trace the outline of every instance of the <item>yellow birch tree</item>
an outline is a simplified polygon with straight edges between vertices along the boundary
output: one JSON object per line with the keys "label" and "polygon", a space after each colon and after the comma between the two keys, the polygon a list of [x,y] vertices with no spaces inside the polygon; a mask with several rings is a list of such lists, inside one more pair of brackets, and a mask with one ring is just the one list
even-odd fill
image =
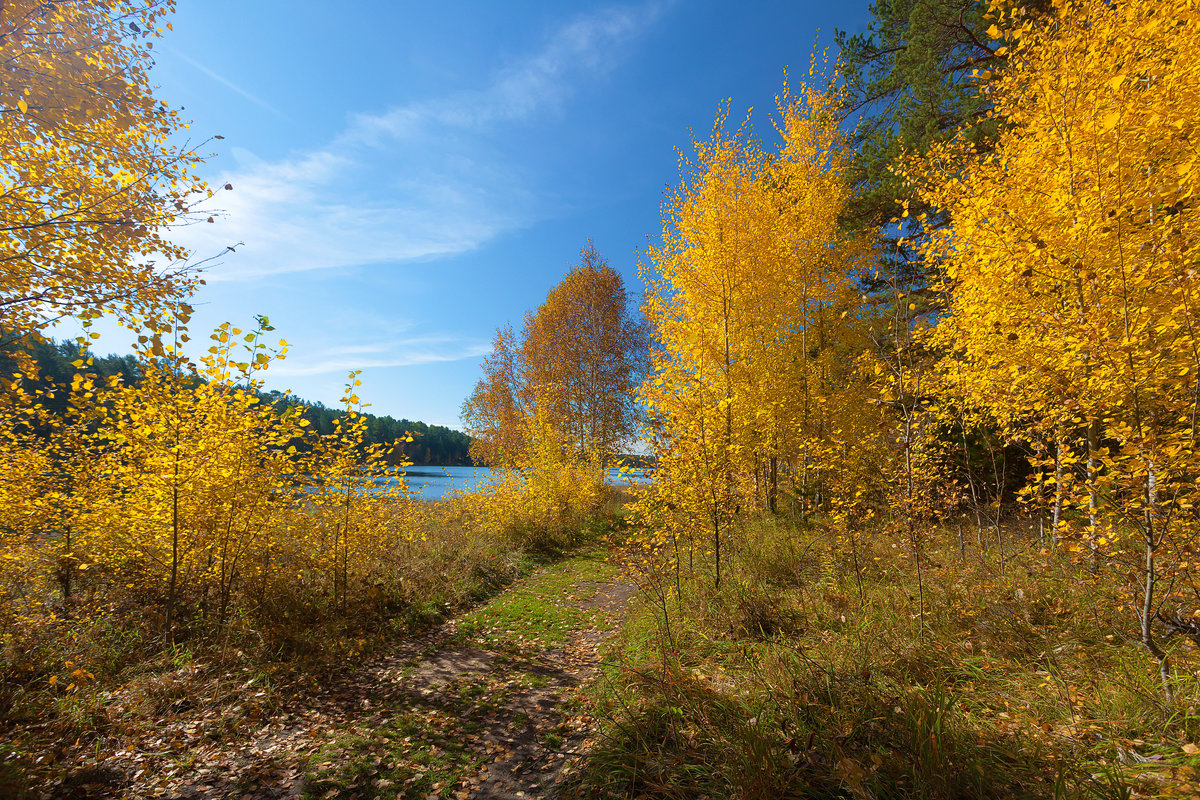
{"label": "yellow birch tree", "polygon": [[1196,188],[1200,177],[1196,146],[1196,112],[1200,102],[1200,68],[1194,55],[1200,42],[1200,9],[1186,0],[1109,3],[1092,0],[1058,0],[1052,17],[1037,24],[998,4],[992,36],[1008,38],[1010,66],[986,88],[1005,127],[992,154],[977,157],[962,140],[938,147],[908,169],[930,203],[948,213],[951,225],[931,243],[932,255],[944,262],[951,315],[939,326],[943,340],[961,362],[977,404],[996,409],[1015,435],[1029,437],[1030,428],[1053,445],[1055,507],[1061,511],[1068,470],[1082,460],[1077,507],[1087,508],[1086,538],[1108,559],[1124,562],[1136,579],[1126,586],[1145,648],[1157,661],[1165,694],[1171,696],[1170,663],[1153,625],[1166,605],[1180,602],[1191,578],[1181,554],[1193,551],[1198,384]]}
{"label": "yellow birch tree", "polygon": [[187,124],[178,113],[154,97],[149,77],[154,47],[174,6],[173,0],[81,0],[48,4],[37,0],[9,0],[0,7],[0,39],[5,45],[0,73],[0,241],[0,335],[11,337],[42,329],[49,322],[65,316],[85,318],[104,312],[117,312],[135,320],[185,296],[197,280],[184,263],[188,253],[165,238],[168,227],[190,220],[196,202],[212,195],[196,171],[202,156],[190,145],[177,143]]}

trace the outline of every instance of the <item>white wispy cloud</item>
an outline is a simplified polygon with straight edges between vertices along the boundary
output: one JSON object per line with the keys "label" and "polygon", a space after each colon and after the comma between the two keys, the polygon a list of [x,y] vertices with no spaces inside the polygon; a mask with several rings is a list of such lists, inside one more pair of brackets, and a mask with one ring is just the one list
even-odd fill
{"label": "white wispy cloud", "polygon": [[306,358],[301,362],[286,361],[271,370],[274,377],[301,377],[334,373],[345,373],[351,370],[410,366],[477,358],[490,351],[490,343],[454,336],[432,335],[361,346],[327,348]]}
{"label": "white wispy cloud", "polygon": [[656,2],[640,7],[614,7],[575,20],[559,28],[540,52],[499,72],[488,86],[482,90],[462,92],[446,98],[410,104],[380,115],[360,115],[347,133],[347,139],[374,142],[379,136],[402,137],[415,135],[431,127],[472,128],[492,123],[522,120],[545,107],[555,105],[565,99],[574,89],[573,82],[583,75],[595,75],[612,68],[617,45],[645,28],[659,16],[667,4]]}
{"label": "white wispy cloud", "polygon": [[202,63],[186,55],[173,47],[164,46],[163,50],[169,54],[181,60],[208,77],[271,113],[283,119],[288,119],[287,115],[278,109]]}
{"label": "white wispy cloud", "polygon": [[241,167],[216,177],[214,185],[233,184],[234,190],[217,196],[224,213],[212,224],[199,223],[176,231],[175,239],[203,259],[239,242],[245,245],[208,276],[211,281],[241,280],[288,272],[411,261],[472,250],[503,232],[527,225],[541,212],[524,168],[497,157],[489,145],[489,132],[498,126],[523,123],[553,110],[580,88],[580,84],[616,64],[621,45],[632,40],[662,13],[664,1],[633,7],[613,7],[575,19],[553,31],[539,50],[497,71],[481,88],[461,91],[444,97],[411,102],[377,115],[357,114],[327,146],[274,163],[240,157]]}

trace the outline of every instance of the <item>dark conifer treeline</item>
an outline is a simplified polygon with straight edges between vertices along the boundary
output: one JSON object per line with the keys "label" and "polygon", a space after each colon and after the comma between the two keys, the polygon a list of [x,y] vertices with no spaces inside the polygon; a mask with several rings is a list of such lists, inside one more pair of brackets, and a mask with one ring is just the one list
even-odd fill
{"label": "dark conifer treeline", "polygon": [[[364,414],[367,419],[367,443],[388,445],[411,434],[413,442],[400,441],[392,456],[394,463],[406,460],[419,465],[470,465],[469,451],[470,436],[446,427],[387,416]],[[70,385],[73,376],[80,371],[73,363],[89,355],[74,341],[57,342],[50,340],[38,342],[23,341],[9,349],[0,348],[0,375],[10,375],[19,369],[13,348],[23,350],[30,355],[37,367],[37,379],[28,385],[33,389],[48,389],[53,386]],[[294,395],[286,395],[277,391],[264,394],[263,398],[278,406],[300,406],[315,430],[324,435],[334,433],[334,419],[344,413],[341,409],[326,407],[322,402],[310,402]],[[141,375],[137,359],[131,355],[115,355],[99,356],[91,353],[92,363],[84,369],[102,379],[119,374],[127,384],[137,383]],[[63,411],[67,395],[61,392],[43,398],[44,405],[53,412]]]}
{"label": "dark conifer treeline", "polygon": [[[396,446],[389,459],[394,463],[408,461],[416,465],[436,465],[441,466],[470,465],[469,449],[470,439],[466,434],[443,426],[427,424],[423,422],[364,413],[367,420],[367,438],[369,443],[388,444],[395,442]],[[272,393],[272,400],[303,408],[303,415],[321,435],[334,433],[334,421],[345,412],[340,409],[327,407],[321,402],[311,403],[295,396]],[[409,433],[412,438],[411,442],[402,441]]]}

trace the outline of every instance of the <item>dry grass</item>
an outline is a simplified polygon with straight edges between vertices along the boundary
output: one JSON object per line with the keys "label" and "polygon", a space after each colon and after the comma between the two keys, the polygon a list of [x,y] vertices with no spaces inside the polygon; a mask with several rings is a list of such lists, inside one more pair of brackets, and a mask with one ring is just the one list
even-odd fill
{"label": "dry grass", "polygon": [[607,724],[578,793],[590,797],[948,798],[1194,796],[1199,789],[1193,743],[1200,737],[1198,655],[1192,642],[1172,640],[1178,701],[1165,707],[1152,661],[1138,646],[1135,619],[1111,584],[1041,546],[1033,532],[1007,529],[1003,561],[996,546],[959,549],[956,530],[931,531],[925,557],[925,617],[921,619],[913,559],[899,539],[863,534],[852,544],[821,527],[799,527],[776,520],[758,520],[742,528],[720,590],[714,589],[710,563],[698,553],[677,572],[668,565],[646,577],[639,608],[610,658],[616,664],[598,701]]}

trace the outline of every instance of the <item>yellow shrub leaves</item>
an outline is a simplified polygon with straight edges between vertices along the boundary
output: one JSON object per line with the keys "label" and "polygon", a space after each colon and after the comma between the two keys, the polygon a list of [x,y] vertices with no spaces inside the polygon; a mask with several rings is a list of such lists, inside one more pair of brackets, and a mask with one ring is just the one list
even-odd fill
{"label": "yellow shrub leaves", "polygon": [[[91,591],[109,582],[161,602],[168,631],[181,608],[225,619],[273,596],[323,595],[345,611],[352,597],[369,598],[383,560],[379,554],[415,530],[403,522],[408,504],[402,477],[386,464],[378,447],[365,445],[365,422],[353,401],[356,378],[347,387],[347,407],[330,436],[312,436],[297,410],[263,401],[259,374],[285,351],[265,343],[270,326],[260,317],[258,330],[247,333],[225,324],[212,335],[212,345],[198,363],[187,359],[179,346],[184,329],[147,336],[139,356],[139,378],[130,384],[81,372],[73,379],[65,412],[55,415],[30,402],[25,417],[7,418],[0,445],[7,458],[0,479],[6,549],[31,579],[48,569],[66,602],[85,582]],[[20,576],[5,570],[11,586],[21,585]]]}

